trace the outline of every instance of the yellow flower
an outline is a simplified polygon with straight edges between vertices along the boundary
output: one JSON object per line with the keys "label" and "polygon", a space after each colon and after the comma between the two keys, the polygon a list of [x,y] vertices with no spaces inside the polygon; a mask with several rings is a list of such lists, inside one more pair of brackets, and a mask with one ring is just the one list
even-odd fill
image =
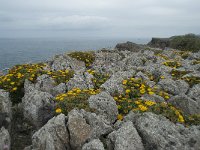
{"label": "yellow flower", "polygon": [[145,93],[145,89],[143,89],[139,91],[141,92],[139,93],[144,94]]}
{"label": "yellow flower", "polygon": [[11,79],[7,79],[8,82],[12,80]]}
{"label": "yellow flower", "polygon": [[161,79],[165,79],[165,77],[164,76],[160,76]]}
{"label": "yellow flower", "polygon": [[131,92],[130,88],[129,90],[128,88],[126,91],[127,94]]}
{"label": "yellow flower", "polygon": [[17,87],[15,87],[11,90],[16,91],[17,89]]}
{"label": "yellow flower", "polygon": [[151,95],[155,94],[155,93],[151,91],[150,93],[149,91],[149,95]]}
{"label": "yellow flower", "polygon": [[61,113],[63,111],[59,108],[57,108],[56,111],[56,113]]}
{"label": "yellow flower", "polygon": [[139,109],[142,111],[146,111],[148,108],[147,107],[142,105],[138,105]]}
{"label": "yellow flower", "polygon": [[29,78],[30,81],[34,81],[33,80],[32,76],[31,78]]}
{"label": "yellow flower", "polygon": [[123,80],[122,84],[123,83],[125,86],[127,84],[127,80]]}
{"label": "yellow flower", "polygon": [[167,95],[163,98],[169,99],[169,96]]}
{"label": "yellow flower", "polygon": [[65,99],[63,98],[62,96],[60,99],[61,101]]}
{"label": "yellow flower", "polygon": [[14,82],[9,83],[12,85],[13,85],[16,83]]}
{"label": "yellow flower", "polygon": [[117,100],[118,98],[119,97],[114,97],[114,100]]}
{"label": "yellow flower", "polygon": [[183,123],[184,121],[184,119],[182,115],[179,115],[178,118],[178,122]]}
{"label": "yellow flower", "polygon": [[140,104],[142,102],[138,101],[133,102],[136,104]]}
{"label": "yellow flower", "polygon": [[117,117],[119,121],[120,119],[120,122],[123,118],[124,117],[120,114],[119,113]]}
{"label": "yellow flower", "polygon": [[121,109],[123,107],[121,105],[117,105],[118,109]]}
{"label": "yellow flower", "polygon": [[145,104],[149,106],[151,106],[157,103],[154,102],[152,101],[145,101]]}

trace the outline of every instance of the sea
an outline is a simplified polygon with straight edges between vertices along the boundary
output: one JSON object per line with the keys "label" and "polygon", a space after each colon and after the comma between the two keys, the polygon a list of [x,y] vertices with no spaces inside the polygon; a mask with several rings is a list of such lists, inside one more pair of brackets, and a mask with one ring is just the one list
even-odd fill
{"label": "sea", "polygon": [[103,48],[113,48],[115,47],[117,43],[122,43],[128,41],[129,41],[140,44],[145,44],[151,40],[147,38],[135,38],[131,39],[126,38],[122,39],[77,39],[55,38],[15,38],[17,39],[0,38],[0,70],[5,70],[17,64],[30,63],[35,63],[45,61],[52,58],[55,55],[64,53],[68,51],[78,51],[95,50],[99,50]]}

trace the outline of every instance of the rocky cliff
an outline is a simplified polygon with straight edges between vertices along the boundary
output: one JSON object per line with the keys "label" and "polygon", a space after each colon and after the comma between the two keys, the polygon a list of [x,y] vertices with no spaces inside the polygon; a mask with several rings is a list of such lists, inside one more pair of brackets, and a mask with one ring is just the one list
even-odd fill
{"label": "rocky cliff", "polygon": [[36,64],[28,64],[18,65],[10,69],[8,74],[0,76],[0,150],[7,150],[11,149],[16,150],[120,150],[166,150],[170,149],[179,150],[199,150],[200,144],[200,51],[194,53],[187,51],[181,51],[172,49],[166,50],[152,48],[128,42],[129,43],[118,44],[114,50],[103,50],[87,52],[75,52],[58,55],[47,62]]}

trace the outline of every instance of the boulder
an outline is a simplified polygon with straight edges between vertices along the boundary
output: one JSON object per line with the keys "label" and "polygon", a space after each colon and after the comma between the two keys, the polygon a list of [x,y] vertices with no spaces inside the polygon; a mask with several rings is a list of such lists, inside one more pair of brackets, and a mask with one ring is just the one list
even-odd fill
{"label": "boulder", "polygon": [[116,91],[120,93],[124,92],[123,91],[123,88],[122,81],[125,79],[132,77],[134,74],[135,76],[135,72],[134,70],[131,70],[127,71],[119,71],[113,74],[105,83],[101,85],[101,88],[105,89],[107,91],[111,94],[115,93]]}
{"label": "boulder", "polygon": [[11,101],[9,97],[9,93],[4,90],[1,90],[0,88],[0,129],[3,125],[6,129],[10,129],[10,125],[12,117],[12,111],[11,109],[12,105]]}
{"label": "boulder", "polygon": [[90,142],[83,145],[82,150],[104,150],[104,147],[102,142],[98,139],[95,139],[91,141]]}
{"label": "boulder", "polygon": [[64,114],[61,114],[57,116],[48,121],[48,123],[46,124],[40,129],[32,136],[32,146],[28,148],[31,150],[70,150],[69,138],[69,134],[66,125],[66,118]]}
{"label": "boulder", "polygon": [[87,69],[85,67],[85,63],[83,61],[79,61],[76,59],[71,57],[66,54],[62,54],[64,55],[59,55],[55,56],[51,62],[51,66],[52,70],[58,71],[59,70],[67,70],[65,69],[71,70],[78,71]]}
{"label": "boulder", "polygon": [[144,148],[141,137],[139,135],[132,122],[130,121],[126,121],[128,122],[123,123],[119,129],[115,131],[114,131],[108,135],[108,140],[109,138],[108,145],[108,149],[111,150],[111,149],[118,150],[144,150]]}
{"label": "boulder", "polygon": [[72,149],[75,150],[81,150],[82,147],[90,137],[91,135],[92,128],[91,127],[86,121],[83,116],[83,114],[78,111],[79,110],[74,109],[68,113],[68,120],[67,125],[70,137],[70,144]]}
{"label": "boulder", "polygon": [[189,115],[196,114],[200,114],[200,103],[197,102],[186,95],[184,94],[180,94],[182,95],[177,95],[171,98],[170,98],[169,102],[178,108],[182,110],[185,114]]}
{"label": "boulder", "polygon": [[133,115],[133,118],[131,119],[134,123],[137,130],[142,139],[145,149],[149,149],[166,150],[170,149],[177,150],[183,149],[186,150],[192,150],[199,149],[200,145],[200,138],[199,140],[200,132],[200,126],[192,126],[188,128],[185,127],[179,124],[176,125],[164,117],[163,116],[154,114],[150,112],[145,113]]}
{"label": "boulder", "polygon": [[35,88],[41,91],[51,93],[51,91],[54,87],[56,85],[55,81],[48,75],[44,74],[40,76],[39,76],[36,81]]}
{"label": "boulder", "polygon": [[96,95],[92,95],[88,100],[90,108],[95,109],[96,113],[101,117],[107,121],[111,123],[115,122],[116,118],[117,120],[118,111],[117,107],[116,102],[110,94],[106,92],[102,92]]}
{"label": "boulder", "polygon": [[99,138],[104,135],[106,135],[112,132],[113,130],[112,126],[110,124],[106,124],[108,123],[103,119],[94,113],[86,112],[84,110],[84,118],[85,118],[87,123],[91,126],[92,129],[90,139],[94,139]]}
{"label": "boulder", "polygon": [[83,73],[78,72],[80,73],[75,74],[73,78],[70,79],[67,83],[67,89],[70,90],[74,88],[86,89],[93,88],[94,88],[91,78],[92,80],[93,76],[87,72]]}
{"label": "boulder", "polygon": [[200,103],[200,84],[197,84],[195,85],[189,90],[188,95],[190,97],[199,103]]}
{"label": "boulder", "polygon": [[10,136],[8,130],[7,130],[3,127],[1,127],[0,132],[0,150],[10,150],[11,148],[11,141]]}
{"label": "boulder", "polygon": [[179,93],[184,94],[188,91],[189,86],[185,81],[179,80],[175,81],[171,79],[164,79],[160,81],[159,81],[158,85],[160,85],[163,90],[171,94],[176,95],[181,94]]}
{"label": "boulder", "polygon": [[38,128],[45,124],[49,119],[53,117],[54,110],[53,112],[54,107],[53,96],[46,92],[38,91],[39,90],[34,90],[28,93],[25,93],[24,97],[22,98],[23,112],[25,118]]}
{"label": "boulder", "polygon": [[47,92],[53,95],[54,96],[59,95],[57,94],[65,93],[67,88],[65,83],[60,83],[58,86],[56,83],[49,75],[44,74],[44,75],[39,76],[37,79],[35,84],[29,81],[30,80],[25,80],[24,89],[25,89],[25,93],[27,93],[36,89],[40,91]]}

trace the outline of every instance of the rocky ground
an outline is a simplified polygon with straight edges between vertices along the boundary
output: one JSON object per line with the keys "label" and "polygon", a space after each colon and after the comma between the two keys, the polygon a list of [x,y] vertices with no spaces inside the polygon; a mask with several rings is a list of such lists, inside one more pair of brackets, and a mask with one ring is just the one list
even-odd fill
{"label": "rocky ground", "polygon": [[164,50],[149,47],[145,45],[139,45],[128,42],[123,44],[118,44],[115,49],[111,50],[104,49],[98,51],[85,53],[85,52],[58,55],[44,64],[28,65],[15,66],[7,75],[0,75],[0,150],[68,150],[170,150],[200,150],[200,51],[195,53],[170,49]]}

